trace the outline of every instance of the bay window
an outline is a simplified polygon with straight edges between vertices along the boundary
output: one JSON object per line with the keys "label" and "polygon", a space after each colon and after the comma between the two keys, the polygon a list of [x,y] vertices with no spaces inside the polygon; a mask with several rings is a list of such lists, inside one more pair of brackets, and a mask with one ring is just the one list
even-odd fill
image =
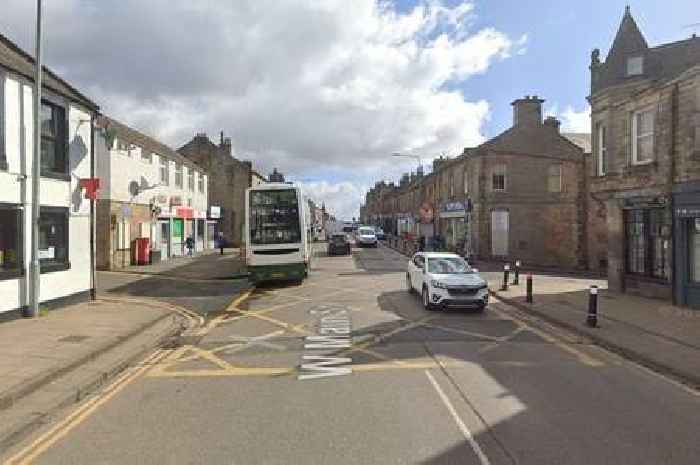
{"label": "bay window", "polygon": [[175,170],[175,187],[182,189],[183,185],[183,167],[182,163],[176,163]]}
{"label": "bay window", "polygon": [[195,186],[194,179],[194,169],[190,168],[188,168],[188,190],[192,192],[194,191],[194,184]]}
{"label": "bay window", "polygon": [[160,162],[160,184],[164,186],[169,186],[169,160],[163,156],[159,156]]}

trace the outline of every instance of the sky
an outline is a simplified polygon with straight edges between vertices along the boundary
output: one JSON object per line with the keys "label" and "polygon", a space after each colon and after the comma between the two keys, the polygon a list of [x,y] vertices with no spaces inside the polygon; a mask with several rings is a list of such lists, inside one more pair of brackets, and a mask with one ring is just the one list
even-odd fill
{"label": "sky", "polygon": [[[413,159],[391,157],[393,151],[419,155],[425,164],[442,153],[451,157],[500,133],[511,125],[513,99],[532,94],[545,99],[545,113],[561,118],[563,131],[589,132],[588,95],[590,51],[598,47],[605,58],[627,3],[651,47],[700,33],[700,8],[695,0],[586,1],[342,0],[44,0],[44,63],[98,103],[103,112],[176,148],[188,142],[195,133],[206,132],[216,142],[220,131],[232,138],[236,158],[249,159],[261,174],[278,167],[289,179],[302,183],[310,196],[341,218],[357,217],[365,191],[378,180],[394,180],[417,165]],[[3,0],[0,32],[31,53],[34,49],[35,1]]]}

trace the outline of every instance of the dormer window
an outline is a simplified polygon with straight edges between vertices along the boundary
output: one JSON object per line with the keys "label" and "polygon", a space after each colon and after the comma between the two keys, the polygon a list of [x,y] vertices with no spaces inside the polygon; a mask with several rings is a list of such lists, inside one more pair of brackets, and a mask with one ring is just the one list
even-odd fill
{"label": "dormer window", "polygon": [[643,59],[643,56],[633,57],[627,59],[627,76],[632,76],[641,75],[643,72]]}

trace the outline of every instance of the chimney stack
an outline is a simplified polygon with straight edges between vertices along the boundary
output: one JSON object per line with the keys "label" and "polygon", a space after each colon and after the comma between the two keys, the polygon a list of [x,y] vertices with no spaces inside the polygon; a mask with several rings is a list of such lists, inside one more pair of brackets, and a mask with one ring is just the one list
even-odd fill
{"label": "chimney stack", "polygon": [[556,117],[552,116],[548,116],[544,121],[544,125],[553,128],[557,134],[560,132],[560,122]]}
{"label": "chimney stack", "polygon": [[539,98],[536,95],[531,97],[528,94],[525,98],[517,99],[512,102],[513,110],[513,126],[534,126],[542,124],[542,104],[544,100]]}

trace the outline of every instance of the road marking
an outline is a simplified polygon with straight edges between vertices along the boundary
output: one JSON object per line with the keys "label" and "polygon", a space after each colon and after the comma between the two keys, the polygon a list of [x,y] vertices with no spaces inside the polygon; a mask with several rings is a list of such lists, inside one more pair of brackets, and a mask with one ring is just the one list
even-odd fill
{"label": "road marking", "polygon": [[454,420],[462,433],[467,440],[480,461],[481,465],[490,465],[490,461],[483,451],[478,443],[474,438],[470,431],[459,416],[454,407],[431,373],[427,370],[424,371],[426,375]]}
{"label": "road marking", "polygon": [[101,406],[107,402],[142,374],[149,370],[152,366],[168,355],[168,351],[162,350],[157,350],[137,366],[133,367],[119,377],[99,395],[86,402],[80,407],[7,461],[5,465],[30,465],[34,460],[85,420]]}

